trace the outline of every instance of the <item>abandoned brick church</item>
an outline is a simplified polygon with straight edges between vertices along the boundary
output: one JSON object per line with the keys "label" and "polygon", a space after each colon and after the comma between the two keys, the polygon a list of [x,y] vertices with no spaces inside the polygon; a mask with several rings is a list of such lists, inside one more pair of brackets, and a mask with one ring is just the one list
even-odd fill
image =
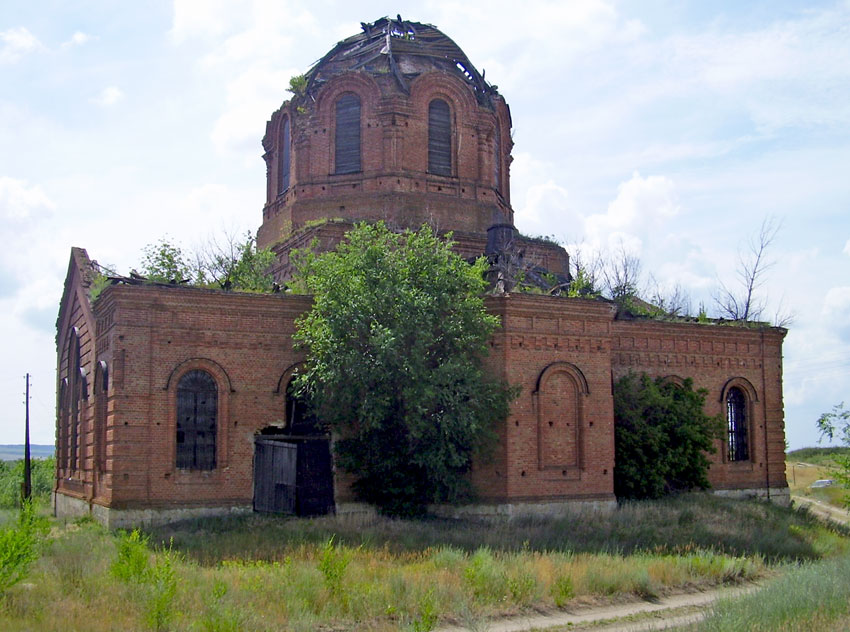
{"label": "abandoned brick church", "polygon": [[[283,293],[252,294],[116,279],[93,300],[90,289],[99,269],[83,249],[73,247],[57,323],[57,467],[53,510],[60,516],[90,514],[110,527],[253,509],[310,513],[357,511],[345,474],[333,470],[329,438],[300,426],[301,410],[286,388],[303,357],[293,349],[294,319],[310,307],[310,298]],[[453,41],[432,26],[398,19],[380,19],[338,44],[293,85],[294,96],[270,116],[263,141],[268,187],[257,244],[275,252],[274,274],[282,284],[292,274],[289,252],[317,240],[322,248],[332,248],[355,221],[383,220],[394,227],[418,227],[425,221],[441,231],[453,231],[459,253],[471,257],[486,253],[496,262],[508,249],[565,283],[569,278],[568,256],[563,247],[519,235],[513,227],[509,174],[512,147],[510,110],[495,86],[488,84]],[[715,491],[787,500],[782,389],[782,343],[786,330],[773,327],[737,327],[625,317],[608,301],[511,292],[501,281],[485,305],[503,324],[492,340],[488,369],[522,389],[499,431],[500,443],[491,461],[476,464],[471,475],[479,499],[464,512],[510,515],[612,505],[615,460],[612,382],[632,370],[679,381],[687,378],[708,391],[706,410],[725,417],[728,431],[712,458],[709,477]]]}

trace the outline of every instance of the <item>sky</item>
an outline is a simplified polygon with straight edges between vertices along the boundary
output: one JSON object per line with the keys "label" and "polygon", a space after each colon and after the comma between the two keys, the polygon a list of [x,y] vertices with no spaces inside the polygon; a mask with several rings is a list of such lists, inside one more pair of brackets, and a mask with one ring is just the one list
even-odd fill
{"label": "sky", "polygon": [[54,443],[55,378],[55,323],[72,245],[86,248],[91,258],[126,273],[140,263],[143,247],[165,237],[189,250],[217,235],[257,230],[266,193],[261,141],[267,119],[287,98],[288,81],[365,23],[389,15],[435,25],[455,41],[509,102],[513,120],[512,202],[517,226],[525,234],[554,236],[572,252],[627,250],[666,291],[678,284],[690,293],[693,308],[716,312],[712,297],[721,283],[734,289],[739,257],[766,218],[779,225],[761,292],[768,320],[793,316],[784,345],[784,397],[787,441],[792,449],[817,444],[816,418],[850,396],[850,0],[824,2],[661,0],[396,1],[179,0],[149,2],[2,0],[0,16],[0,327],[6,333],[0,373],[0,443],[23,442],[25,373],[32,374],[31,431],[33,443]]}

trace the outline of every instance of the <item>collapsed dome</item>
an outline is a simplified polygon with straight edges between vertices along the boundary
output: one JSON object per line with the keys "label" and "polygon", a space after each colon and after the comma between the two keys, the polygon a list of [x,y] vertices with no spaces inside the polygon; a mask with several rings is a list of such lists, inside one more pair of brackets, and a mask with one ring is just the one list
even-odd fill
{"label": "collapsed dome", "polygon": [[431,70],[442,70],[459,77],[473,89],[480,104],[492,106],[492,96],[498,95],[497,87],[488,84],[456,43],[432,25],[403,20],[399,14],[396,19],[382,18],[372,23],[361,23],[362,32],[340,42],[314,65],[304,76],[307,81],[306,94],[314,93],[329,80],[341,74],[356,71],[365,71],[375,76],[391,74],[404,94],[410,94],[410,82],[418,76]]}

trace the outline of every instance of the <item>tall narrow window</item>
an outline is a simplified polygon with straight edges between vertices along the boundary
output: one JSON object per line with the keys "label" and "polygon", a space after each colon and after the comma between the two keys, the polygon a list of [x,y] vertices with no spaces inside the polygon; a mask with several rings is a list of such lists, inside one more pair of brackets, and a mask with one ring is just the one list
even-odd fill
{"label": "tall narrow window", "polygon": [[341,174],[356,173],[361,171],[361,103],[359,98],[356,94],[346,93],[336,103],[335,134],[335,174]]}
{"label": "tall narrow window", "polygon": [[202,470],[213,470],[216,466],[217,399],[217,388],[214,378],[207,372],[200,370],[193,370],[185,374],[178,383],[177,392],[176,466],[181,469]]}
{"label": "tall narrow window", "polygon": [[82,401],[82,384],[80,368],[81,360],[80,342],[77,327],[72,329],[69,352],[69,367],[70,389],[70,417],[68,463],[68,468],[72,474],[76,472],[78,455],[80,410]]}
{"label": "tall narrow window", "polygon": [[290,122],[289,117],[284,117],[281,127],[279,154],[279,160],[280,170],[278,182],[278,194],[281,194],[288,190],[290,183],[290,153],[291,139]]}
{"label": "tall narrow window", "polygon": [[106,453],[106,422],[107,406],[108,384],[108,368],[105,361],[101,361],[96,364],[94,387],[95,405],[94,428],[95,470],[102,472],[105,470]]}
{"label": "tall narrow window", "polygon": [[501,158],[501,140],[500,127],[497,122],[494,138],[494,182],[496,190],[500,192],[501,190],[501,169],[502,165]]}
{"label": "tall narrow window", "polygon": [[442,99],[435,99],[429,103],[428,152],[428,171],[433,174],[447,176],[452,176],[451,143],[451,115],[449,105]]}
{"label": "tall narrow window", "polygon": [[728,461],[745,461],[749,459],[746,397],[740,388],[733,387],[728,390],[726,399],[728,442]]}

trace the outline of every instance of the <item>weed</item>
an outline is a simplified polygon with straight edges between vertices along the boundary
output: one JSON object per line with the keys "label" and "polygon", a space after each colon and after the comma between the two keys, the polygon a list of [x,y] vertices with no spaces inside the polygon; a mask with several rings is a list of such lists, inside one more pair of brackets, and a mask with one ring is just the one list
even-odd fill
{"label": "weed", "polygon": [[158,557],[149,574],[149,592],[146,605],[145,619],[150,628],[158,632],[168,630],[176,614],[174,605],[177,589],[176,573],[174,566],[174,555],[171,550],[167,550]]}
{"label": "weed", "polygon": [[433,590],[430,590],[420,599],[418,616],[411,624],[410,629],[414,632],[429,632],[434,629],[438,620],[438,616]]}
{"label": "weed", "polygon": [[485,547],[477,550],[471,557],[463,572],[465,582],[472,591],[476,599],[485,602],[496,602],[504,600],[508,592],[507,580],[505,574],[494,557],[491,550]]}
{"label": "weed", "polygon": [[131,533],[119,532],[117,546],[117,556],[111,568],[112,574],[124,583],[142,583],[146,581],[149,570],[150,554],[147,537],[143,536],[139,530],[135,529]]}
{"label": "weed", "polygon": [[0,595],[4,594],[8,589],[22,580],[27,574],[30,567],[39,557],[41,540],[47,530],[44,522],[37,514],[32,502],[24,502],[20,509],[17,525],[0,528]]}
{"label": "weed", "polygon": [[334,535],[326,543],[322,550],[319,562],[318,567],[323,576],[327,588],[333,595],[337,595],[341,593],[343,577],[351,559],[351,553],[344,548],[334,544]]}
{"label": "weed", "polygon": [[557,576],[550,589],[550,594],[556,607],[561,608],[565,606],[575,595],[572,577],[566,574],[562,574]]}

